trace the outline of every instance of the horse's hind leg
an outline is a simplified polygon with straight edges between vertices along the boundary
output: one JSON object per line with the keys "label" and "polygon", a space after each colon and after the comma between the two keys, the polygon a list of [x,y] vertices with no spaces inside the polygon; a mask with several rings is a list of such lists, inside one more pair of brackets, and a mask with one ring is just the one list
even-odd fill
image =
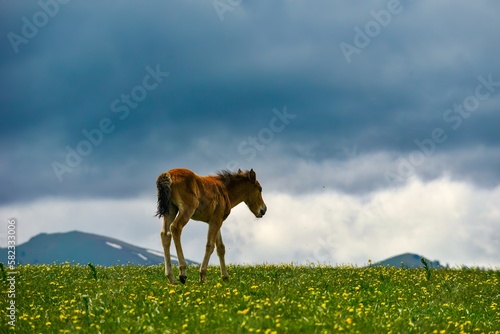
{"label": "horse's hind leg", "polygon": [[163,218],[163,223],[162,228],[160,233],[162,244],[164,251],[165,273],[166,277],[168,278],[171,283],[177,283],[174,278],[172,270],[170,250],[171,240],[172,236],[170,230],[170,225],[173,221],[177,213],[177,208],[171,206],[169,210],[169,214],[165,215]]}
{"label": "horse's hind leg", "polygon": [[220,229],[219,231],[216,238],[216,246],[217,254],[219,258],[220,262],[220,266],[221,276],[224,281],[225,281],[229,280],[229,276],[227,272],[225,261],[225,246],[222,239],[221,233]]}
{"label": "horse's hind leg", "polygon": [[179,277],[180,281],[184,284],[187,278],[186,270],[187,264],[183,252],[181,242],[181,235],[183,227],[187,224],[190,218],[193,213],[179,208],[179,213],[173,222],[170,227],[171,234],[174,241],[175,246],[178,260],[180,273]]}

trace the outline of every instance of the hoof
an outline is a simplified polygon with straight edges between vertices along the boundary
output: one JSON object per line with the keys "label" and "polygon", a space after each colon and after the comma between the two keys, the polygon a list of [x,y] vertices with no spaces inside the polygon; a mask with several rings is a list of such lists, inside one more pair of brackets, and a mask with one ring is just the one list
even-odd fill
{"label": "hoof", "polygon": [[222,276],[222,280],[225,282],[228,282],[229,280],[229,276]]}
{"label": "hoof", "polygon": [[199,282],[201,283],[205,283],[206,278],[206,274],[205,273],[201,273],[200,271],[200,275]]}
{"label": "hoof", "polygon": [[179,279],[182,284],[186,284],[185,283],[187,279],[187,276],[180,275],[179,278]]}
{"label": "hoof", "polygon": [[166,273],[166,276],[171,284],[175,284],[178,283],[175,279],[173,275],[167,275]]}

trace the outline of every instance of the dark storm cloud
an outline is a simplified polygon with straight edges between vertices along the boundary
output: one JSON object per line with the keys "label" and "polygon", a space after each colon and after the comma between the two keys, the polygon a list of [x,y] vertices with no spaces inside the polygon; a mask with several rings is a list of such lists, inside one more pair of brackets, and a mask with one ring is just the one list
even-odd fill
{"label": "dark storm cloud", "polygon": [[[498,133],[500,97],[499,44],[496,37],[499,25],[494,14],[498,9],[495,3],[444,2],[437,4],[431,2],[385,1],[355,6],[347,2],[243,2],[221,16],[211,2],[113,2],[100,5],[70,1],[59,5],[57,13],[16,51],[8,37],[11,32],[23,36],[23,25],[44,9],[39,3],[11,4],[1,12],[1,85],[0,98],[2,113],[0,126],[2,202],[19,201],[45,196],[130,196],[150,190],[156,175],[163,170],[175,166],[187,166],[206,174],[225,167],[234,160],[243,168],[261,164],[269,176],[276,174],[272,159],[310,160],[314,162],[351,160],[352,147],[356,147],[356,157],[384,152],[393,157],[394,169],[398,169],[398,156],[405,158],[419,148],[414,141],[430,138],[435,128],[443,128],[448,139],[436,146],[435,155],[445,155],[451,163],[461,153],[478,147],[497,148],[500,140]],[[273,109],[283,110],[284,105],[296,118],[253,159],[241,149],[250,136],[257,137],[274,116]],[[445,166],[447,170],[481,184],[498,182],[497,155],[490,160],[481,155],[486,164],[479,169],[463,159]],[[100,130],[89,153],[60,177],[54,171],[54,162],[66,165],[69,152],[88,139],[83,131]],[[463,103],[489,75],[493,84],[480,90],[491,94],[468,115],[453,111],[454,105]],[[346,191],[360,192],[384,185],[384,172],[389,168],[382,163],[379,176],[360,177],[364,184],[333,183]],[[395,5],[394,13],[365,46],[356,45],[356,35]],[[444,170],[432,162],[415,169],[423,177],[439,177]],[[359,49],[347,60],[340,43],[347,43]],[[169,74],[155,83],[151,70]]]}

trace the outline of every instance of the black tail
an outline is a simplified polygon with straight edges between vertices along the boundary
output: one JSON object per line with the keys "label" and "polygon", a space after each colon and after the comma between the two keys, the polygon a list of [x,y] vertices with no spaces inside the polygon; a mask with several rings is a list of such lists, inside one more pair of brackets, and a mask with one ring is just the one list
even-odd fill
{"label": "black tail", "polygon": [[172,181],[168,173],[163,173],[158,177],[156,182],[157,186],[157,193],[158,197],[157,206],[157,212],[155,216],[160,217],[160,218],[168,213],[171,200],[171,185]]}

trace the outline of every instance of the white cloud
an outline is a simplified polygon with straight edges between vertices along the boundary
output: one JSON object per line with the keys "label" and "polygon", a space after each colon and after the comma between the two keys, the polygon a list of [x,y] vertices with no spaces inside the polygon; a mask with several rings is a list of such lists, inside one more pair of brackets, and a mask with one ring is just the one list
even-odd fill
{"label": "white cloud", "polygon": [[227,255],[230,260],[236,262],[278,262],[283,261],[345,263],[362,265],[370,259],[376,261],[404,252],[414,252],[451,265],[500,265],[500,233],[496,227],[500,225],[500,213],[495,205],[500,199],[500,187],[490,190],[480,190],[464,183],[454,182],[444,178],[427,183],[415,179],[404,187],[393,190],[379,191],[366,198],[330,192],[302,195],[269,194],[266,198],[269,210],[262,221],[251,223],[248,216],[239,211],[235,212],[224,228],[230,239],[237,241]]}
{"label": "white cloud", "polygon": [[[266,216],[257,220],[243,204],[235,208],[223,226],[223,235],[227,250],[227,261],[233,263],[324,262],[334,264],[365,264],[369,259],[376,261],[405,252],[412,252],[453,265],[462,265],[500,266],[500,210],[497,205],[500,201],[500,186],[489,190],[476,188],[468,184],[442,178],[427,183],[414,179],[403,187],[375,192],[368,196],[355,196],[327,190],[320,192],[298,195],[274,192],[264,194],[268,209]],[[0,217],[15,217],[18,222],[18,235],[20,243],[41,232],[51,233],[77,230],[109,236],[146,248],[161,251],[159,232],[162,223],[153,216],[155,209],[155,197],[142,197],[133,199],[115,200],[100,199],[90,200],[70,200],[54,198],[47,198],[23,205],[4,206],[0,208]],[[205,248],[207,225],[197,222],[190,222],[185,229],[182,238],[186,257],[200,262]],[[212,264],[218,264],[216,252],[212,256]],[[7,244],[4,236],[1,241],[2,247]]]}

